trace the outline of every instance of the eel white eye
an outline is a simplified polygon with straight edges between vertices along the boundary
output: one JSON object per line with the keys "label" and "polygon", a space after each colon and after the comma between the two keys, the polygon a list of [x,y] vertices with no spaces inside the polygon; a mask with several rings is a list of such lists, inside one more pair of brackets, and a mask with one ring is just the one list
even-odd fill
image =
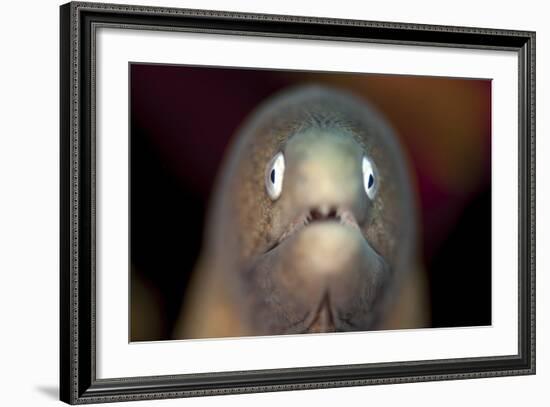
{"label": "eel white eye", "polygon": [[362,164],[363,180],[364,188],[368,197],[372,200],[376,193],[378,187],[374,165],[367,157],[363,157]]}
{"label": "eel white eye", "polygon": [[285,168],[285,162],[283,154],[279,151],[273,158],[270,162],[267,168],[265,179],[266,188],[269,196],[272,200],[276,200],[280,195],[282,191],[283,180]]}

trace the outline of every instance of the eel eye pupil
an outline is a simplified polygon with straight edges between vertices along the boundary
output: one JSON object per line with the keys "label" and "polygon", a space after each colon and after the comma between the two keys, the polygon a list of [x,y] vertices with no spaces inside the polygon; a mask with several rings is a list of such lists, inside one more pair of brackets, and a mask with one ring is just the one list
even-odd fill
{"label": "eel eye pupil", "polygon": [[374,182],[374,178],[373,178],[372,174],[369,175],[368,184],[368,188],[371,188]]}
{"label": "eel eye pupil", "polygon": [[270,176],[271,181],[274,185],[275,183],[275,169],[272,169]]}

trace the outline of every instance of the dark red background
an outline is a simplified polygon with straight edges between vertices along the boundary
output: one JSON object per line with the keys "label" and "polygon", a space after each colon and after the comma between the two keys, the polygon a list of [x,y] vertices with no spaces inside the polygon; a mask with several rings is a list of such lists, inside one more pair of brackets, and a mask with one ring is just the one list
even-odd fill
{"label": "dark red background", "polygon": [[284,87],[305,83],[322,83],[343,88],[367,99],[383,113],[397,131],[413,163],[421,207],[421,223],[423,231],[423,259],[428,272],[433,327],[489,325],[491,321],[491,197],[490,191],[491,81],[483,80],[381,75],[298,72],[132,64],[130,73],[131,123],[130,139],[131,151],[131,235],[131,340],[169,339],[178,313],[187,280],[199,253],[205,212],[214,178],[228,141],[249,113],[263,100]]}

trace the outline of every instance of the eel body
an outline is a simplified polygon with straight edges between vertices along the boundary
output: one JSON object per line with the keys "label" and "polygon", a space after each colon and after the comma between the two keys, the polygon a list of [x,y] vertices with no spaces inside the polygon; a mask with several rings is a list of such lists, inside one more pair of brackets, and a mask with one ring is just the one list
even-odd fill
{"label": "eel body", "polygon": [[199,338],[306,333],[425,327],[428,323],[424,277],[418,259],[419,244],[415,187],[407,159],[394,131],[381,115],[366,101],[340,90],[318,86],[305,86],[284,91],[266,101],[255,110],[237,133],[220,168],[209,210],[202,253],[186,295],[175,338]]}

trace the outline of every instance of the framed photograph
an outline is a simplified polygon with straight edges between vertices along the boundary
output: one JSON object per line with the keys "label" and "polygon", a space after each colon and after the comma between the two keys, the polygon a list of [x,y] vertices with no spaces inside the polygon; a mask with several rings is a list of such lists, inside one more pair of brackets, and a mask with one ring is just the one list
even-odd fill
{"label": "framed photograph", "polygon": [[61,143],[60,399],[72,404],[486,377],[535,373],[535,32],[504,30],[72,2],[60,7]]}

